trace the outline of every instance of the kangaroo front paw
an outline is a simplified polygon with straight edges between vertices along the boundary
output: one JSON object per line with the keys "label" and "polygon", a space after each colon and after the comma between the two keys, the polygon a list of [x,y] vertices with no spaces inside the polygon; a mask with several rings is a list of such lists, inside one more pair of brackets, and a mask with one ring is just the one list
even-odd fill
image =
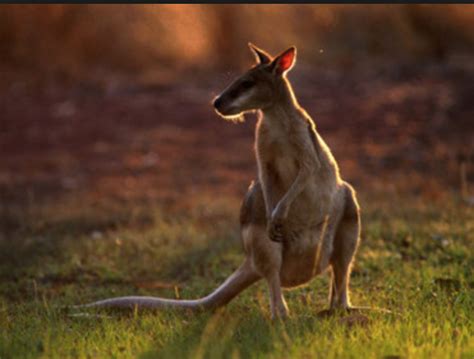
{"label": "kangaroo front paw", "polygon": [[284,226],[282,222],[283,221],[272,221],[269,226],[268,233],[270,240],[280,243],[283,242],[284,236]]}

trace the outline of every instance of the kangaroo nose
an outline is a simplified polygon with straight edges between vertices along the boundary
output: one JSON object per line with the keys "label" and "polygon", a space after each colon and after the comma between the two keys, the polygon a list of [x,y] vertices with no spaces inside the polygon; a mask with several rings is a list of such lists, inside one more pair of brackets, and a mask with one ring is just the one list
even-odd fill
{"label": "kangaroo nose", "polygon": [[214,100],[213,105],[216,109],[219,109],[222,104],[222,100],[221,97],[218,97]]}

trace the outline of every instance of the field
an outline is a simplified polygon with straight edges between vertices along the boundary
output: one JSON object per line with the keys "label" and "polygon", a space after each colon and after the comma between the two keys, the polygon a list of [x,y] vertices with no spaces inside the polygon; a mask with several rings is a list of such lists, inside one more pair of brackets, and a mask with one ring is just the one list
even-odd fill
{"label": "field", "polygon": [[[187,83],[106,87],[52,84],[41,90],[21,80],[2,87],[2,110],[9,121],[1,121],[2,165],[0,175],[1,212],[0,263],[0,358],[131,357],[264,358],[472,358],[474,354],[474,258],[472,250],[474,228],[472,198],[461,190],[460,167],[473,143],[472,66],[454,63],[444,66],[431,63],[417,69],[369,70],[342,74],[327,70],[309,71],[303,65],[291,75],[299,99],[313,117],[340,164],[342,175],[358,189],[363,215],[363,235],[352,277],[352,303],[389,309],[392,314],[374,312],[326,317],[317,314],[327,307],[328,275],[321,276],[305,287],[285,293],[292,316],[283,323],[270,322],[265,283],[253,286],[223,309],[213,313],[161,312],[93,312],[83,316],[63,307],[113,296],[135,294],[194,299],[210,292],[232,272],[243,259],[237,222],[240,200],[256,172],[253,151],[254,115],[249,115],[244,123],[234,124],[219,119],[212,111],[209,100],[233,77],[226,73],[203,77]],[[464,180],[472,181],[472,168],[468,166]]]}
{"label": "field", "polygon": [[[472,215],[452,200],[429,205],[417,202],[393,208],[393,203],[382,200],[371,206],[364,197],[365,231],[352,282],[354,303],[388,308],[394,311],[392,315],[378,313],[320,318],[316,313],[326,307],[328,279],[324,277],[314,280],[309,286],[286,293],[293,316],[284,323],[270,323],[265,286],[261,284],[250,289],[224,309],[213,313],[196,314],[172,312],[99,313],[78,317],[59,309],[62,305],[78,303],[109,296],[134,293],[185,298],[201,296],[210,291],[238,265],[242,257],[235,227],[233,203],[224,201],[200,203],[206,210],[169,216],[156,206],[143,214],[130,207],[128,213],[103,215],[82,207],[72,213],[66,208],[58,218],[47,217],[48,229],[38,230],[46,222],[28,222],[33,228],[22,231],[28,246],[38,246],[35,259],[28,256],[27,244],[22,243],[20,252],[23,259],[16,258],[18,266],[2,270],[1,356],[6,358],[47,357],[138,357],[142,358],[169,357],[270,357],[274,358],[341,357],[369,358],[402,357],[470,358],[474,353],[472,313],[473,309],[472,254],[469,242],[472,231]],[[143,230],[143,221],[149,222]]]}
{"label": "field", "polygon": [[[386,5],[193,5],[7,5],[0,7],[0,281],[0,358],[474,358],[474,126],[473,5]],[[246,43],[250,40],[274,54],[293,44],[298,47],[298,63],[289,75],[301,104],[312,116],[339,163],[343,177],[357,189],[362,211],[362,240],[352,274],[352,302],[356,305],[387,309],[392,312],[367,311],[326,315],[329,274],[322,275],[304,287],[285,292],[291,315],[285,322],[271,322],[265,282],[256,283],[224,308],[207,314],[178,311],[79,311],[68,306],[120,295],[149,295],[170,298],[199,298],[211,292],[235,270],[243,259],[238,223],[240,201],[257,172],[253,150],[255,114],[246,115],[245,122],[233,124],[216,116],[210,101],[252,61]]]}

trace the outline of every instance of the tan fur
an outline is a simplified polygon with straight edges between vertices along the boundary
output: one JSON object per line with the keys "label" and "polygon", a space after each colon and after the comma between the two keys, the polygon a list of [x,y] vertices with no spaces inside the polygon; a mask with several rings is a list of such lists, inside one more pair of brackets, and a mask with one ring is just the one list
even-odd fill
{"label": "tan fur", "polygon": [[[262,57],[268,55],[253,46],[260,63],[228,87],[215,102],[217,111],[223,116],[234,115],[250,110],[259,109],[260,113],[257,125],[255,149],[258,168],[258,180],[250,188],[242,206],[241,215],[242,236],[247,255],[257,273],[267,280],[269,286],[272,316],[285,316],[287,311],[280,287],[294,287],[304,284],[329,267],[333,269],[330,302],[332,307],[348,308],[350,304],[348,290],[350,267],[359,241],[360,227],[359,210],[354,189],[340,178],[338,166],[330,150],[318,133],[312,119],[298,104],[284,71],[280,76],[275,70],[277,60],[261,61]],[[240,89],[241,84],[248,81],[256,82],[251,89],[253,98]],[[293,58],[297,49],[288,49],[292,53]]]}
{"label": "tan fur", "polygon": [[195,300],[173,300],[145,297],[126,297],[109,299],[93,303],[87,306],[128,307],[172,307],[198,309],[214,308],[225,304],[250,285],[261,278],[265,279],[269,286],[272,317],[284,317],[289,313],[282,292],[282,287],[295,287],[309,282],[314,276],[331,267],[333,273],[330,291],[330,308],[350,308],[348,288],[351,265],[359,242],[360,228],[360,215],[355,193],[351,186],[340,178],[338,166],[329,148],[316,130],[315,123],[298,104],[285,73],[294,65],[296,49],[290,48],[274,59],[265,52],[251,45],[258,61],[257,65],[235,81],[213,102],[219,114],[226,118],[234,118],[247,111],[259,110],[259,118],[256,129],[255,149],[258,168],[258,179],[251,184],[241,206],[240,220],[243,245],[246,256],[244,263],[225,283],[207,297]]}

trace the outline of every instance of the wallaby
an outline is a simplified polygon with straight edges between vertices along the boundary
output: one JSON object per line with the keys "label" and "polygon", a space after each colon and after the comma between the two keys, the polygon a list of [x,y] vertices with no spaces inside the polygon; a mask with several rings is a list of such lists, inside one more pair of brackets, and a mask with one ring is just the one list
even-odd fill
{"label": "wallaby", "polygon": [[258,169],[258,179],[251,184],[243,201],[240,214],[241,236],[246,256],[242,265],[219,288],[204,298],[193,300],[177,300],[149,297],[124,297],[108,299],[89,304],[81,307],[138,307],[157,308],[170,307],[200,309],[216,308],[227,303],[250,285],[261,279],[265,279],[269,286],[272,317],[285,317],[289,312],[282,293],[282,287],[295,287],[308,283],[314,276],[331,267],[333,273],[330,288],[330,308],[349,308],[349,282],[351,266],[360,239],[360,212],[354,189],[340,178],[338,166],[328,147],[318,133],[310,116],[299,106],[286,75],[296,62],[296,47],[291,47],[273,59],[269,54],[253,45],[249,44],[257,59],[257,64],[232,83],[212,103],[219,115],[227,119],[232,119],[250,111],[259,111],[255,147]]}

